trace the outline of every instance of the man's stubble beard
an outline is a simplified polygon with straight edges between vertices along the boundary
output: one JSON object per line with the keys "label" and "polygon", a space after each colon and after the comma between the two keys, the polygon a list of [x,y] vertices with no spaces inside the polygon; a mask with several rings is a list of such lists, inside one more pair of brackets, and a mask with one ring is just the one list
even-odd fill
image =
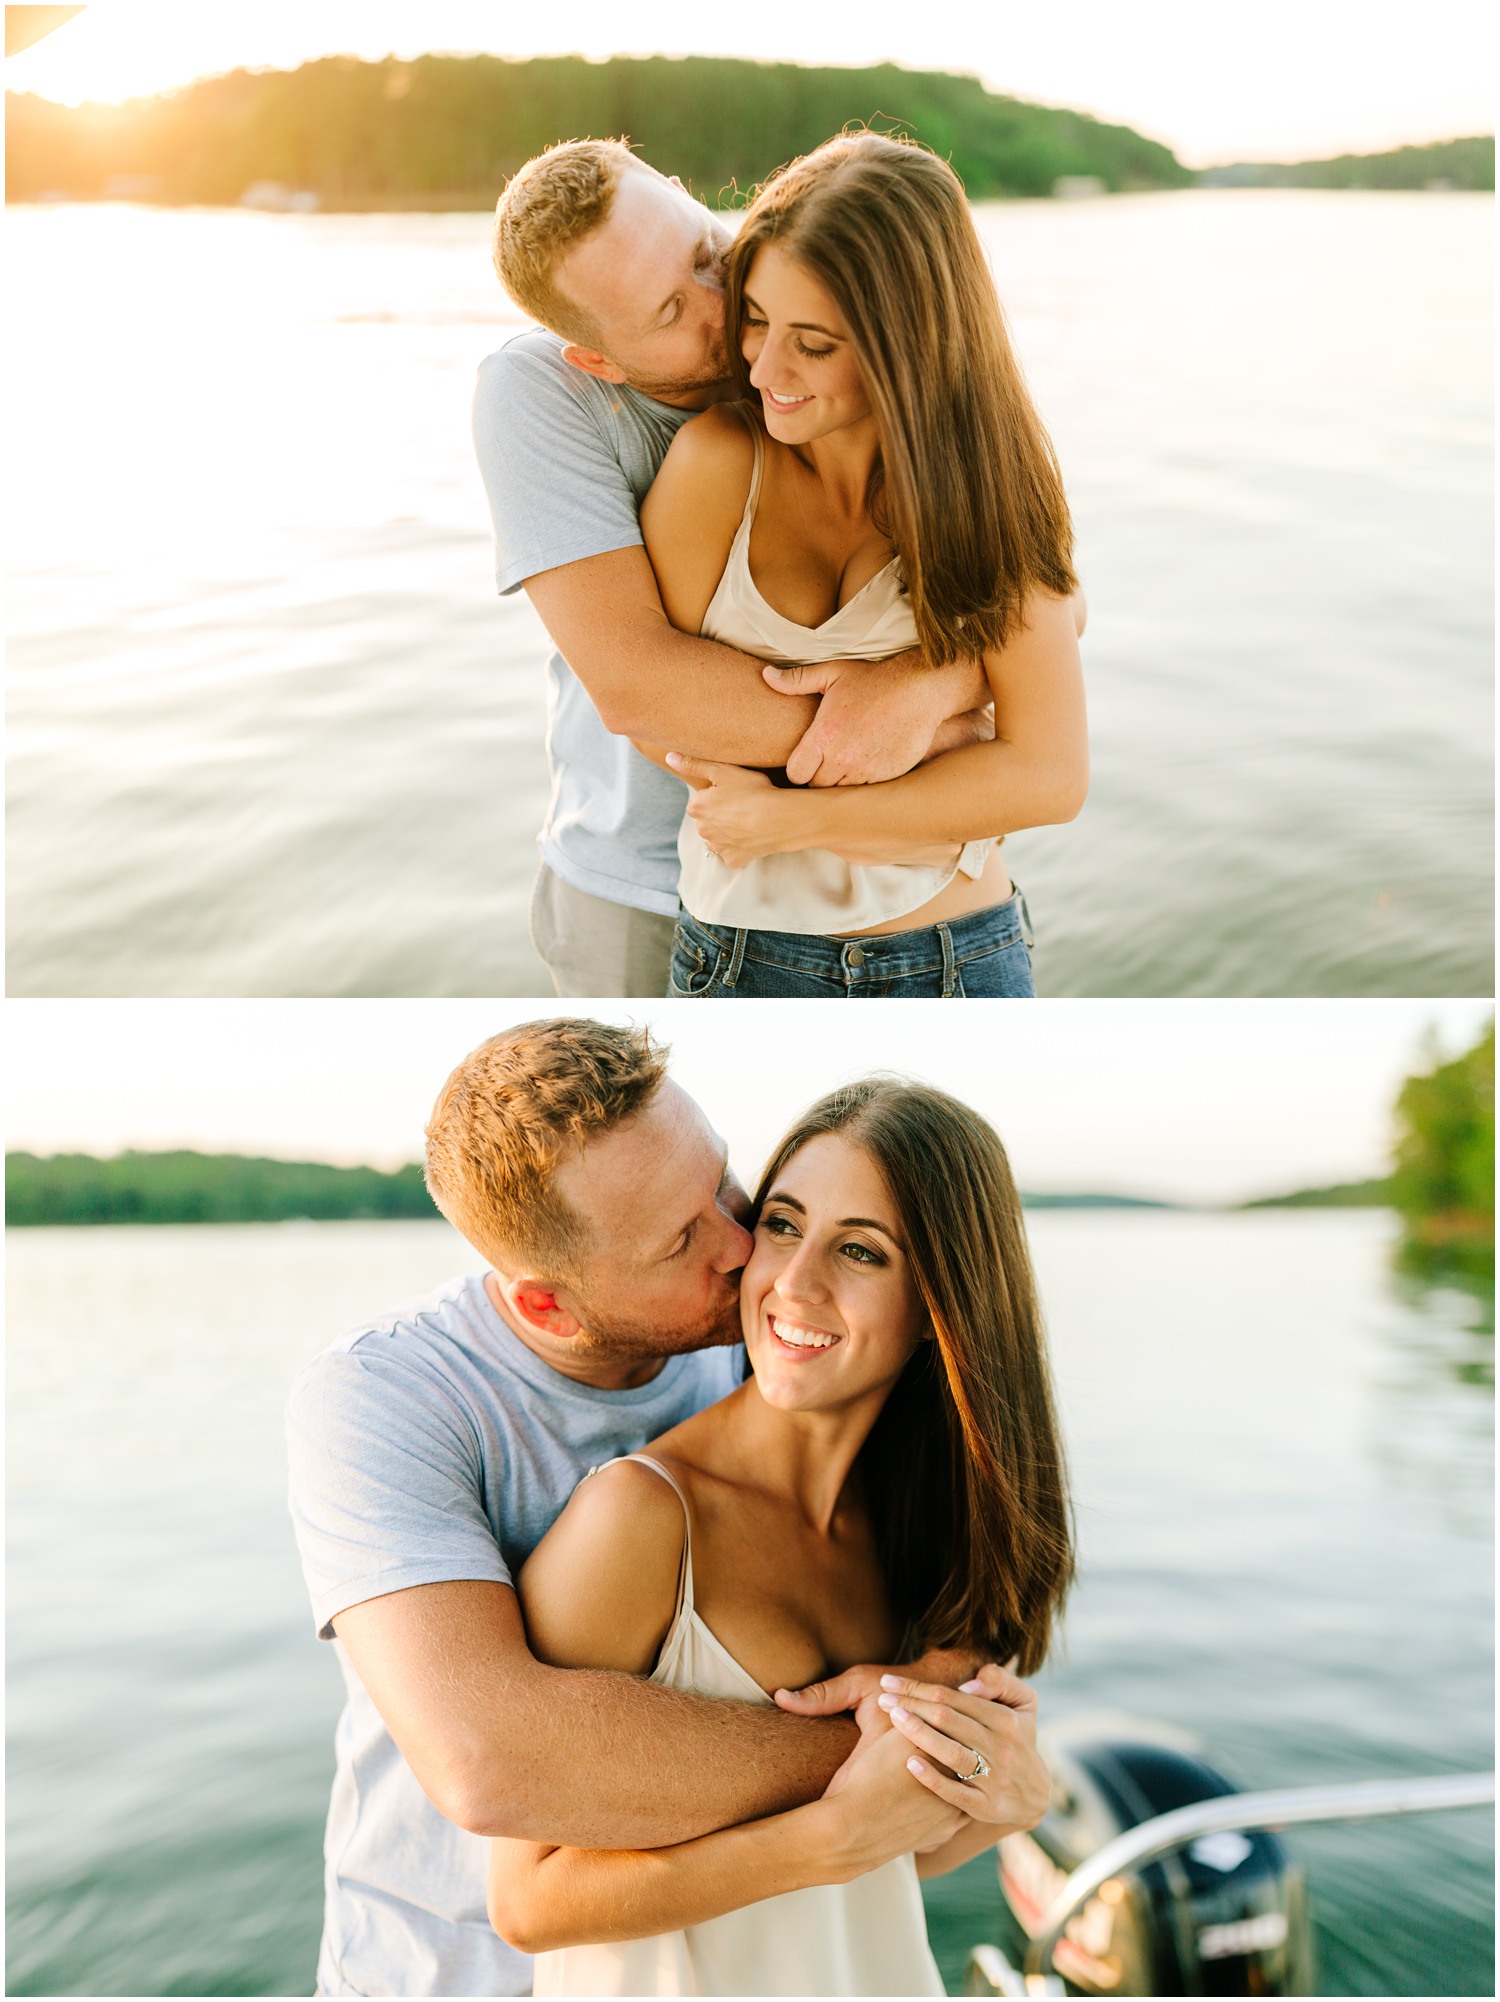
{"label": "man's stubble beard", "polygon": [[660,401],[729,382],[731,373],[727,348],[721,344],[718,354],[690,379],[655,379],[626,374],[626,385],[638,393]]}
{"label": "man's stubble beard", "polygon": [[634,1321],[602,1313],[598,1317],[587,1311],[581,1328],[571,1341],[576,1353],[592,1355],[602,1361],[626,1361],[688,1353],[711,1347],[732,1345],[744,1340],[737,1297],[731,1295],[717,1315],[692,1331],[664,1329],[659,1322]]}

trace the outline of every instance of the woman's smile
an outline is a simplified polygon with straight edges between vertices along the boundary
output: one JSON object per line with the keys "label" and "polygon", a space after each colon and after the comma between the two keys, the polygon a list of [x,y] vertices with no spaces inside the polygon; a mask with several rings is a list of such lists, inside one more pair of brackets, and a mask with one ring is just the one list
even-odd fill
{"label": "woman's smile", "polygon": [[804,1355],[827,1352],[841,1341],[841,1336],[828,1330],[812,1327],[768,1310],[766,1315],[768,1328],[779,1347]]}

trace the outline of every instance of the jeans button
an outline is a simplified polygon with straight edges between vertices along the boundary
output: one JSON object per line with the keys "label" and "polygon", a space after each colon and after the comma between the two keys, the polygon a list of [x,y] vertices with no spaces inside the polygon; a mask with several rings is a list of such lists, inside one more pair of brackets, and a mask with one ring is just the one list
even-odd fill
{"label": "jeans button", "polygon": [[865,958],[865,952],[860,946],[854,945],[847,949],[847,960],[850,967],[857,969],[863,965]]}

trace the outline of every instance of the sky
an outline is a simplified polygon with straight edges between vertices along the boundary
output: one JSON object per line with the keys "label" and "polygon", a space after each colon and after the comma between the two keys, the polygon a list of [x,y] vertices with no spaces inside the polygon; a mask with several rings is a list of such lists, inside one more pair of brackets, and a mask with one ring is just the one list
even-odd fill
{"label": "sky", "polygon": [[[941,1001],[836,1010],[789,1002],[705,1012],[666,1002],[576,1004],[564,1011],[650,1024],[673,1048],[673,1075],[709,1112],[748,1183],[794,1116],[836,1082],[893,1069],[954,1091],[990,1118],[1007,1144],[1020,1185],[1033,1192],[1103,1191],[1192,1202],[1228,1202],[1384,1172],[1394,1096],[1434,1030],[1443,1055],[1468,1046],[1494,1011],[1480,1001],[1076,1001],[1030,1008],[945,1009]],[[393,1166],[419,1157],[423,1124],[448,1070],[487,1035],[549,1011],[535,1000],[10,1001],[6,1003],[9,1147],[44,1153],[175,1147]]]}
{"label": "sky", "polygon": [[367,59],[440,53],[717,54],[819,65],[885,63],[977,73],[991,89],[1128,124],[1168,144],[1191,167],[1248,159],[1299,159],[1493,131],[1497,10],[1485,0],[1427,0],[1421,8],[1385,0],[1258,0],[1252,8],[1192,0],[1010,0],[866,1],[833,8],[704,7],[699,0],[656,0],[639,10],[578,0],[563,8],[501,8],[486,0],[265,0],[163,5],[137,0],[100,0],[44,41],[6,63],[7,89],[36,91],[66,102],[147,94],[237,66],[289,68],[323,54],[344,53]]}

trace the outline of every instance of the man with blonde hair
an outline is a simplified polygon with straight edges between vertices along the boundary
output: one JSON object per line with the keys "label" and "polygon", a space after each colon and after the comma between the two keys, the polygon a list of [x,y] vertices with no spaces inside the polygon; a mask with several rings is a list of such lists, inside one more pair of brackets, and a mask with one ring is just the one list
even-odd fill
{"label": "man with blonde hair", "polygon": [[[326,1910],[317,1989],[335,1995],[500,1995],[529,1993],[531,1963],[497,1937],[486,1917],[487,1836],[503,1835],[588,1847],[661,1847],[815,1799],[845,1763],[846,1779],[830,1801],[832,1844],[813,1881],[842,1881],[930,1841],[950,1809],[903,1773],[859,1762],[860,1734],[839,1712],[861,1702],[875,1725],[879,1667],[849,1670],[786,1710],[704,1698],[606,1672],[554,1670],[530,1654],[512,1580],[588,1468],[640,1447],[742,1380],[736,1287],[751,1244],[747,1199],[707,1118],[667,1075],[665,1056],[646,1032],[581,1018],[525,1023],[482,1044],[447,1079],[428,1126],[428,1179],[435,1201],[491,1265],[338,1340],[299,1376],[288,1406],[291,1508],[319,1637],[333,1641],[346,1688],[325,1847]],[[999,1668],[983,1668],[984,1686],[1015,1718],[1010,1784],[1018,1828],[1041,1817],[1049,1787],[1033,1742],[1030,1692]],[[808,1882],[808,1858],[781,1852],[767,1830],[759,1897]],[[973,1660],[933,1658],[904,1671],[961,1681]]]}
{"label": "man with blonde hair", "polygon": [[966,662],[931,669],[914,650],[882,663],[764,670],[760,660],[669,625],[642,541],[637,511],[680,425],[729,392],[722,276],[730,232],[714,214],[615,140],[578,140],[554,147],[519,170],[499,197],[493,255],[502,284],[540,330],[515,337],[480,365],[473,435],[492,513],[499,593],[525,588],[557,648],[549,660],[548,747],[552,783],[531,910],[532,938],[562,996],[664,994],[677,905],[677,835],[687,795],[683,781],[640,755],[632,737],[711,759],[786,770],[796,783],[851,783],[895,778],[937,749],[973,738],[972,710],[989,697],[978,670]]}

